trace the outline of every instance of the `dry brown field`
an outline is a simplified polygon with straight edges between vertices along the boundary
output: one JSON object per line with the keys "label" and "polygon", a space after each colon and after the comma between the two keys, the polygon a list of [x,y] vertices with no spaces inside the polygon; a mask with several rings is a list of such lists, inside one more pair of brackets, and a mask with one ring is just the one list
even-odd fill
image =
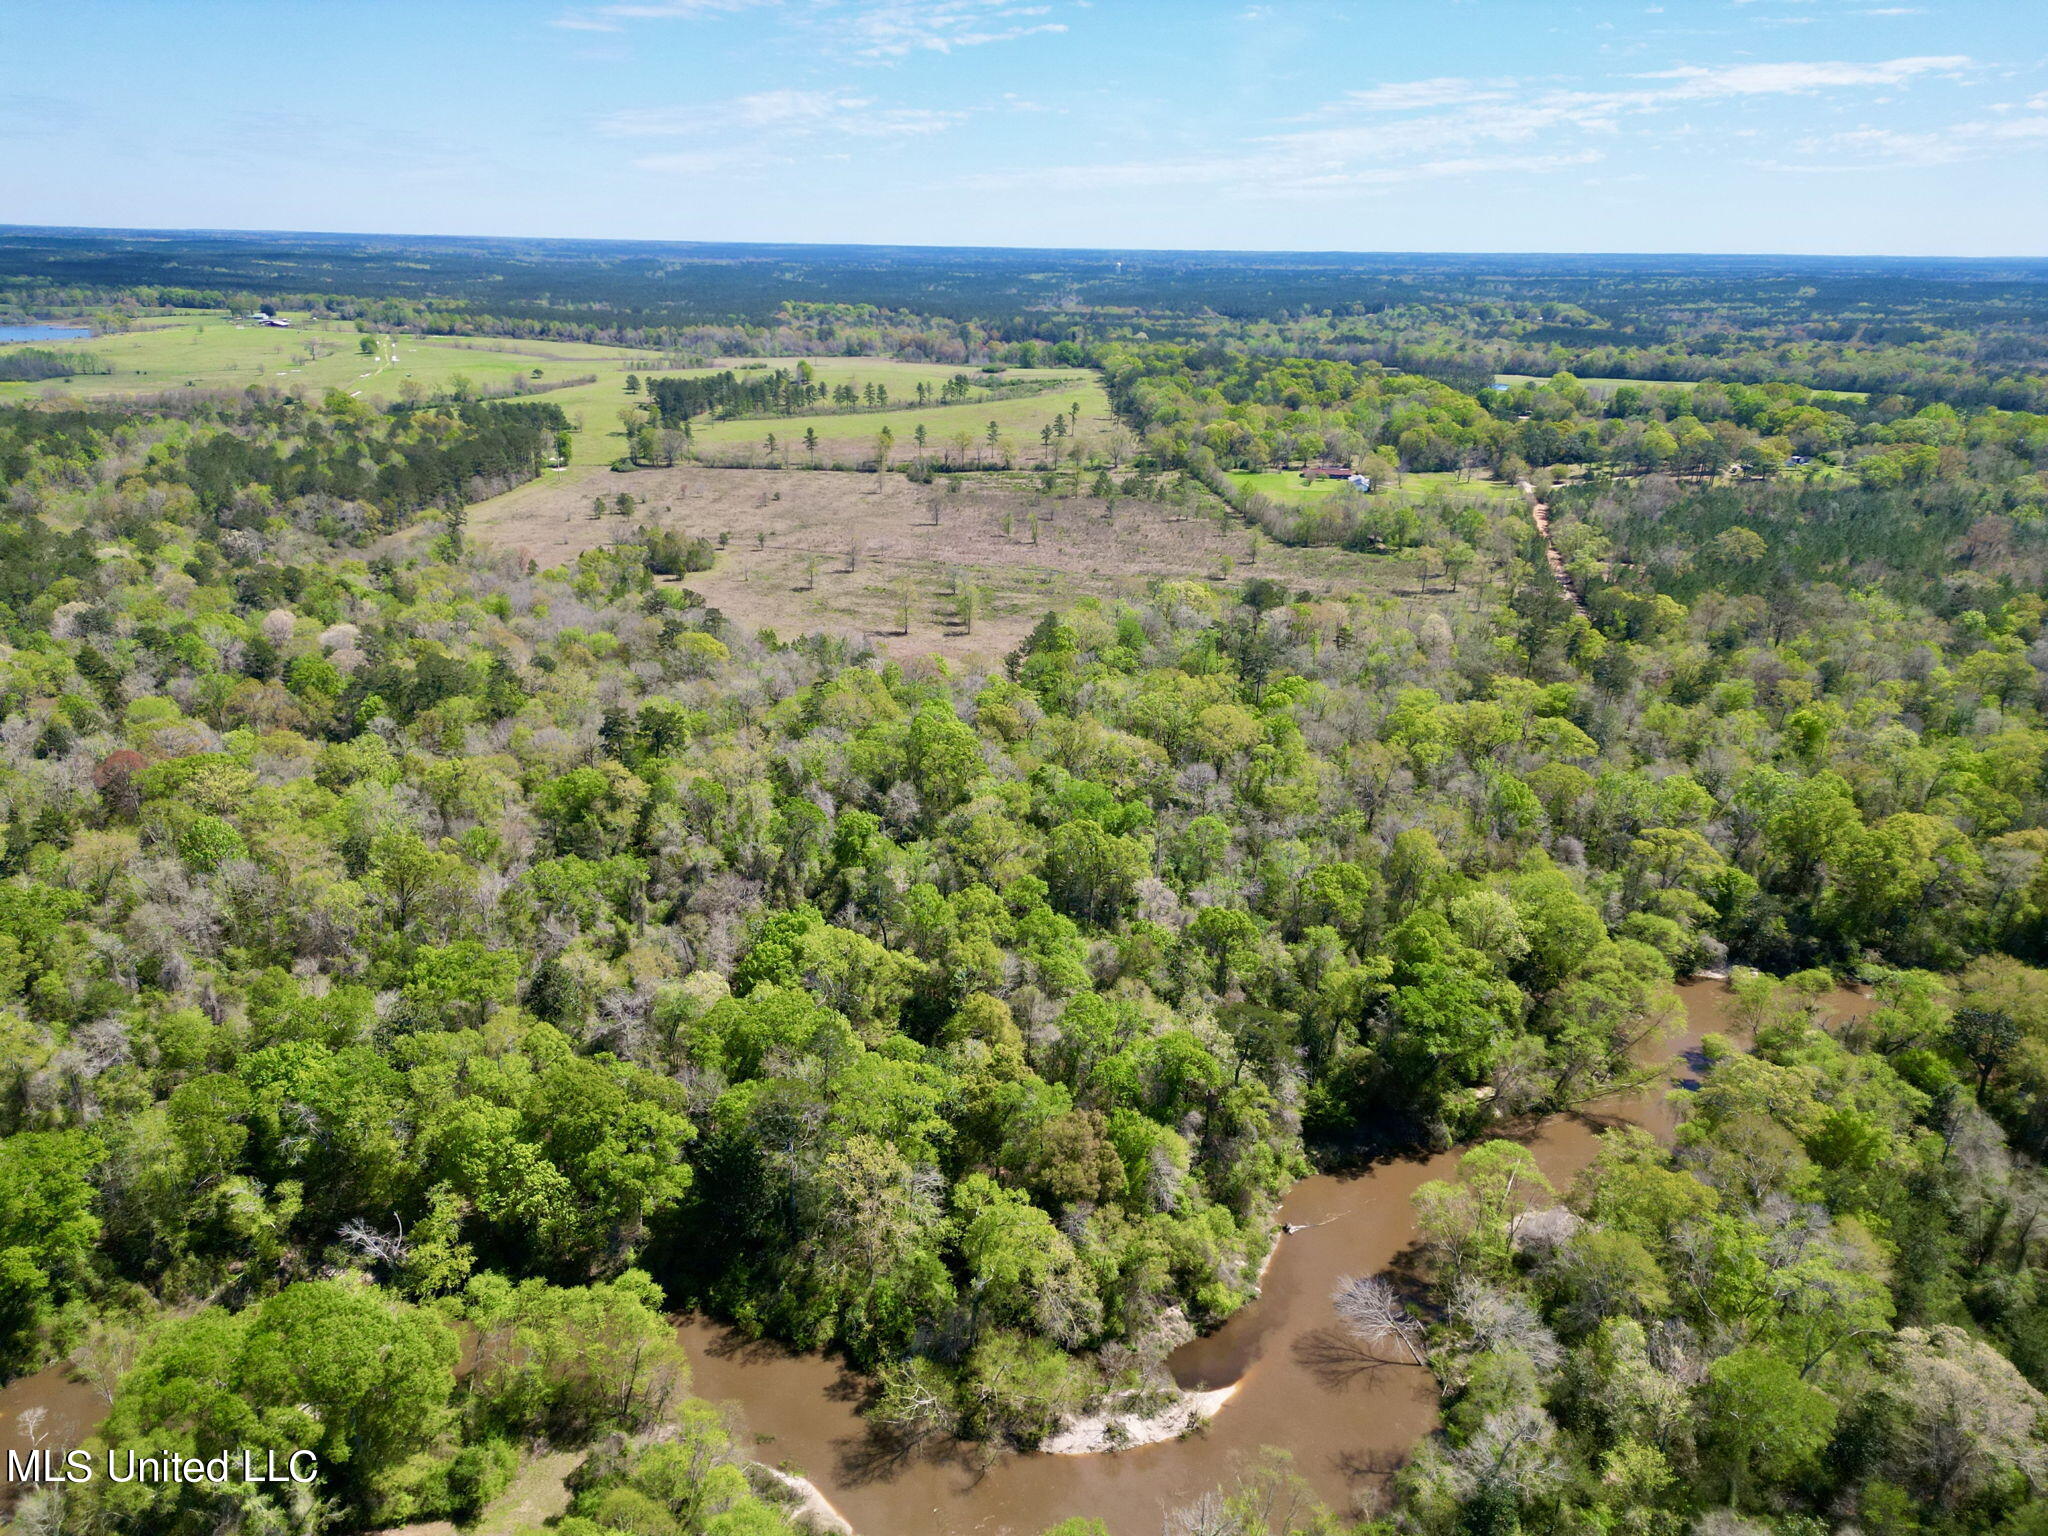
{"label": "dry brown field", "polygon": [[[630,540],[638,527],[655,526],[724,543],[712,569],[682,579],[744,632],[771,628],[784,638],[817,632],[863,637],[893,656],[997,657],[1014,648],[1041,615],[1088,597],[1138,599],[1158,580],[1193,579],[1234,584],[1260,574],[1323,598],[1366,592],[1394,599],[1415,616],[1470,605],[1472,591],[1419,590],[1412,560],[1325,548],[1288,549],[1258,538],[1235,516],[1219,523],[1215,499],[1200,495],[1186,510],[1167,503],[1050,496],[1024,475],[959,475],[921,486],[901,474],[689,467],[622,474],[592,468],[556,473],[470,509],[471,538],[519,554],[543,569],[571,564],[584,551]],[[592,515],[592,499],[625,491],[637,502],[632,516]],[[959,590],[971,584],[979,598],[971,632],[959,619]]]}

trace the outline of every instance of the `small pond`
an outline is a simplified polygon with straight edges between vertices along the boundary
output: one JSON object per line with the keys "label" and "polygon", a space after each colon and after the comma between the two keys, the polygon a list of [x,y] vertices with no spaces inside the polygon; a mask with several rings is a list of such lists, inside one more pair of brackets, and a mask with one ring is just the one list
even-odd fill
{"label": "small pond", "polygon": [[84,327],[38,323],[20,324],[0,323],[0,344],[27,342],[68,341],[89,338],[91,331]]}

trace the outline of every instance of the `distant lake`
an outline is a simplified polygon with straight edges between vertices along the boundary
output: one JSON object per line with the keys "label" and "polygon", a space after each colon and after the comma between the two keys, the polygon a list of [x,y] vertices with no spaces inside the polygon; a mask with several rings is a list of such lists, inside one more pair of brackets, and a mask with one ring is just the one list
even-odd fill
{"label": "distant lake", "polygon": [[58,341],[88,338],[91,333],[88,328],[40,324],[16,325],[0,324],[0,344],[30,341]]}

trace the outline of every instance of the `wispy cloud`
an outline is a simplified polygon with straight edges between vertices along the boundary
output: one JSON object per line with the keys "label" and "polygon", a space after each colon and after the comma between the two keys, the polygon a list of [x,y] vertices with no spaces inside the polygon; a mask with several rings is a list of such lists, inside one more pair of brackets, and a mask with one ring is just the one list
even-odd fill
{"label": "wispy cloud", "polygon": [[655,173],[706,178],[804,161],[813,163],[846,157],[855,143],[910,139],[941,133],[966,120],[967,112],[886,105],[871,97],[840,90],[783,89],[745,95],[713,103],[619,110],[593,125],[603,137],[628,140],[684,139],[692,142],[643,154],[632,160],[637,168]]}
{"label": "wispy cloud", "polygon": [[2048,146],[2048,113],[1991,120],[1967,120],[1921,131],[1869,126],[1801,139],[1794,147],[1801,158],[1769,162],[1773,168],[1808,173],[1826,173],[1937,167],[2007,155],[2035,145]]}
{"label": "wispy cloud", "polygon": [[1668,94],[1695,99],[1720,98],[1753,95],[1804,94],[1830,89],[1865,86],[1897,86],[1927,74],[1959,75],[1974,64],[1966,55],[1908,57],[1876,63],[1820,62],[1792,63],[1751,63],[1714,67],[1691,66],[1648,74],[1640,78],[1676,82]]}
{"label": "wispy cloud", "polygon": [[836,36],[856,57],[873,61],[895,60],[920,53],[946,53],[1038,35],[1066,33],[1068,24],[1052,18],[1052,5],[1006,0],[617,0],[570,10],[554,18],[550,25],[575,30],[617,32],[636,21],[697,20],[765,8],[783,8],[804,25],[825,29]]}
{"label": "wispy cloud", "polygon": [[1386,84],[1348,93],[1337,105],[1343,108],[1380,112],[1401,112],[1428,109],[1480,100],[1498,99],[1502,92],[1477,85],[1471,80],[1453,77],[1439,77],[1430,79]]}
{"label": "wispy cloud", "polygon": [[699,179],[708,179],[764,169],[787,163],[787,157],[775,154],[757,146],[731,145],[716,148],[671,152],[636,157],[632,163],[636,169],[660,174]]}
{"label": "wispy cloud", "polygon": [[574,30],[615,32],[623,30],[626,22],[642,20],[696,19],[779,5],[782,0],[623,0],[615,3],[566,12],[550,21],[553,26]]}
{"label": "wispy cloud", "polygon": [[863,57],[898,58],[920,52],[948,53],[961,49],[1012,41],[1031,35],[1067,32],[1066,23],[1047,19],[1052,7],[1045,5],[1014,4],[1011,0],[872,0],[849,15],[845,23]]}
{"label": "wispy cloud", "polygon": [[597,131],[611,137],[666,137],[738,132],[806,136],[819,134],[866,138],[902,137],[940,132],[966,119],[960,111],[884,106],[874,99],[839,90],[782,89],[746,95],[715,103],[660,108],[620,110],[598,121]]}
{"label": "wispy cloud", "polygon": [[1604,157],[1596,149],[1563,154],[1442,156],[1385,166],[1298,163],[1283,165],[1266,156],[1236,155],[1006,170],[974,174],[964,181],[969,187],[988,191],[1067,191],[1207,187],[1238,196],[1261,198],[1292,198],[1506,172],[1541,173],[1595,163]]}
{"label": "wispy cloud", "polygon": [[[1258,136],[1220,154],[1045,167],[969,178],[975,187],[1161,188],[1202,186],[1247,199],[1375,189],[1419,181],[1499,174],[1541,175],[1602,160],[1628,129],[1721,101],[1896,90],[1926,76],[1961,77],[1975,67],[1967,56],[1941,54],[1862,63],[1831,61],[1685,66],[1632,77],[1618,89],[1585,89],[1444,77],[1389,83],[1348,93],[1294,120],[1298,126]],[[1674,131],[1691,134],[1697,125],[1680,121]]]}

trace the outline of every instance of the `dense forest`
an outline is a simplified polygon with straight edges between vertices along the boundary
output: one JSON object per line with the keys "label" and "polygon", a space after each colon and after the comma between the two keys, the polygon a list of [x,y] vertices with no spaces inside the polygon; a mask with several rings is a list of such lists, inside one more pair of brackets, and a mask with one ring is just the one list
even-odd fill
{"label": "dense forest", "polygon": [[98,374],[110,371],[104,361],[89,353],[73,352],[60,353],[47,348],[15,347],[0,355],[0,381],[31,381],[53,379],[85,374]]}
{"label": "dense forest", "polygon": [[0,314],[73,315],[118,328],[164,305],[241,312],[268,301],[393,331],[462,335],[545,336],[660,348],[696,356],[876,355],[956,363],[1077,366],[1090,343],[1218,343],[1237,353],[1375,362],[1479,391],[1494,373],[1807,385],[2039,411],[2048,400],[2038,364],[2048,340],[2048,262],[1911,259],[988,250],[222,233],[171,235],[0,227]]}
{"label": "dense forest", "polygon": [[[901,659],[829,636],[748,631],[686,585],[716,557],[671,531],[624,525],[571,563],[543,568],[466,535],[465,507],[566,461],[571,422],[555,405],[420,398],[390,406],[270,387],[127,404],[54,399],[0,409],[0,1381],[64,1362],[112,1406],[97,1432],[107,1447],[210,1456],[224,1447],[318,1450],[317,1488],[104,1482],[27,1493],[17,1529],[138,1535],[353,1531],[470,1519],[541,1449],[575,1449],[563,1536],[761,1536],[798,1529],[789,1491],[730,1425],[692,1395],[670,1317],[700,1310],[746,1334],[832,1352],[867,1382],[876,1432],[1013,1453],[1118,1394],[1160,1390],[1160,1361],[1253,1300],[1283,1193],[1311,1168],[1462,1148],[1455,1177],[1423,1185],[1413,1268],[1357,1278],[1336,1315],[1369,1343],[1426,1364],[1440,1389],[1442,1423],[1390,1478],[1381,1508],[1326,1510],[1280,1461],[1218,1479],[1170,1530],[1377,1535],[1871,1531],[2002,1535],[2048,1530],[2048,422],[2037,292],[2027,272],[1893,280],[1843,266],[1815,294],[1791,276],[1620,265],[1544,279],[1562,296],[1484,298],[1493,269],[1450,261],[1389,264],[1375,282],[1425,299],[1452,315],[1424,356],[1386,322],[1419,298],[1327,305],[1346,273],[1306,259],[1283,277],[1190,261],[1219,286],[1268,283],[1285,301],[1198,335],[1073,327],[1055,343],[938,305],[886,313],[960,358],[1098,368],[1135,450],[1130,469],[1218,491],[1226,514],[1291,545],[1337,545],[1446,576],[1471,600],[1424,614],[1380,593],[1250,579],[1155,581],[1142,597],[1050,611],[986,665]],[[1673,1146],[1617,1128],[1581,1178],[1554,1190],[1512,1132],[1635,1080],[1676,1009],[1673,984],[1733,966],[1736,1029],[1708,1044]],[[802,370],[650,383],[663,417],[804,413],[824,389]],[[729,304],[689,322],[829,343],[863,289],[853,278],[808,310]],[[1381,489],[1300,502],[1238,490],[1232,472],[1340,466]],[[366,280],[325,310],[383,324],[441,301],[485,315],[451,277],[434,296]],[[1678,284],[1732,339],[1707,349],[1647,318]],[[1470,477],[1506,494],[1391,496],[1406,475]],[[1866,306],[1919,307],[1924,334],[1862,320]],[[1843,1016],[1824,1000],[1842,984],[1869,995]]]}

